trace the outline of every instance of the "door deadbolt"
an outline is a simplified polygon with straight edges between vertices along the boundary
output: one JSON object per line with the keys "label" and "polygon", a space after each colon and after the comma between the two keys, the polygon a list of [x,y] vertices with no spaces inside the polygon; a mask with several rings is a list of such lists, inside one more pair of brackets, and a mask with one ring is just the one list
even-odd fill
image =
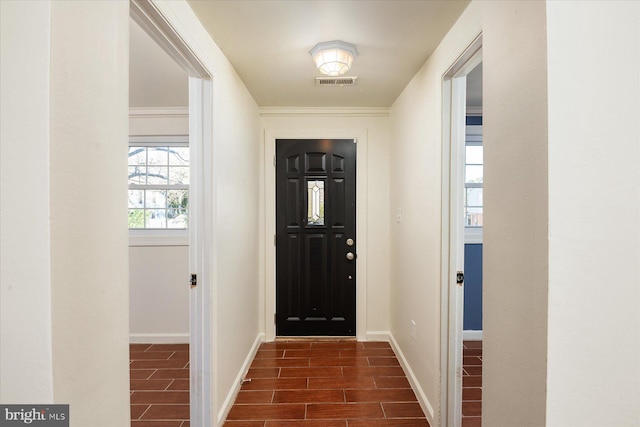
{"label": "door deadbolt", "polygon": [[462,271],[458,271],[456,276],[456,280],[457,284],[462,284],[464,281],[464,273]]}
{"label": "door deadbolt", "polygon": [[354,259],[355,257],[355,256],[352,252],[348,252],[346,255],[346,259],[350,261]]}
{"label": "door deadbolt", "polygon": [[354,244],[354,240],[350,238],[346,240],[346,245],[350,247],[352,247]]}

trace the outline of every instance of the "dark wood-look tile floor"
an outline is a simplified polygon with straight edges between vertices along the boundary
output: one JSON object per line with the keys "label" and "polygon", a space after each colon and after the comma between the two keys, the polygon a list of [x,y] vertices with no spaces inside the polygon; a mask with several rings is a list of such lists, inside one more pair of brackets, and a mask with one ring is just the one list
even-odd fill
{"label": "dark wood-look tile floor", "polygon": [[481,427],[482,423],[482,359],[483,341],[464,341],[463,346],[463,380],[462,403],[462,427]]}
{"label": "dark wood-look tile floor", "polygon": [[262,344],[247,374],[246,379],[224,423],[224,427],[376,427],[380,426],[405,427],[429,427],[427,420],[393,351],[387,342],[328,341],[279,341]]}
{"label": "dark wood-look tile floor", "polygon": [[131,427],[189,427],[189,349],[188,344],[130,344],[130,377]]}

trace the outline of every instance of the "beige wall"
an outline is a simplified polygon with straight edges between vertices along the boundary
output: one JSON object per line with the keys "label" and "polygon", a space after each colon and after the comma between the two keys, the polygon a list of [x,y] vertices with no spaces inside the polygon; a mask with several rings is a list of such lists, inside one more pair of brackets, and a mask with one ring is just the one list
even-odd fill
{"label": "beige wall", "polygon": [[0,2],[1,59],[0,64],[1,93],[0,102],[0,184],[0,243],[0,402],[7,404],[28,402],[37,403],[53,402],[50,253],[49,212],[49,99],[50,1],[35,2]]}
{"label": "beige wall", "polygon": [[544,426],[546,387],[547,286],[548,275],[547,217],[547,107],[545,3],[541,2],[485,2],[483,16],[484,104],[485,190],[483,336],[485,342],[483,376],[483,421],[490,425]]}
{"label": "beige wall", "polygon": [[[392,108],[391,175],[391,270],[390,293],[391,332],[411,369],[426,405],[427,415],[433,424],[438,425],[440,417],[440,382],[445,373],[440,370],[440,317],[441,279],[440,275],[441,229],[441,206],[442,86],[442,77],[446,71],[481,32],[480,5],[471,3],[433,54],[397,99]],[[411,320],[416,323],[416,339],[411,338]],[[403,218],[399,221],[395,218],[399,209]]]}
{"label": "beige wall", "polygon": [[549,257],[547,425],[618,426],[640,425],[640,95],[640,2],[557,2],[551,1],[547,3],[549,148]]}
{"label": "beige wall", "polygon": [[128,2],[90,2],[52,1],[51,39],[50,134],[51,259],[54,397],[56,403],[70,403],[73,426],[126,426],[129,420],[128,344],[128,281],[126,201],[122,194],[126,186],[126,157],[128,137]]}
{"label": "beige wall", "polygon": [[130,341],[144,343],[168,343],[189,342],[189,247],[185,245],[162,245],[134,246],[130,245],[129,250]]}

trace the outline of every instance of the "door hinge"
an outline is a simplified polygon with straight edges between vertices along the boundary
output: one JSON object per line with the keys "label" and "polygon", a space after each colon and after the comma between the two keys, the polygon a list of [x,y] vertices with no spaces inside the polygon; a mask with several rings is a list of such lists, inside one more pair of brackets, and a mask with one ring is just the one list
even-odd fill
{"label": "door hinge", "polygon": [[275,247],[277,244],[277,236],[275,233],[274,236],[273,243]]}
{"label": "door hinge", "polygon": [[275,168],[276,164],[276,156],[274,153],[273,160],[273,165]]}
{"label": "door hinge", "polygon": [[197,285],[197,275],[195,274],[191,274],[190,282],[190,286],[191,288],[195,288]]}
{"label": "door hinge", "polygon": [[277,324],[277,315],[278,314],[274,313],[274,324]]}

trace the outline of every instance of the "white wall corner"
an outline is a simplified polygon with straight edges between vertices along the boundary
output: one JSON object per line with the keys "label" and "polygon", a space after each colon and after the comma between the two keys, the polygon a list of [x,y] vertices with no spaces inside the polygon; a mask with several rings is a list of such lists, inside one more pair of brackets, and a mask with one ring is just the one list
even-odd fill
{"label": "white wall corner", "polygon": [[464,330],[463,333],[463,340],[468,341],[482,341],[482,330]]}
{"label": "white wall corner", "polygon": [[256,338],[234,382],[234,386],[228,392],[225,400],[218,413],[217,425],[222,425],[234,403],[237,396],[241,388],[242,382],[260,346],[265,340],[265,333],[259,333]]}
{"label": "white wall corner", "polygon": [[389,333],[389,341],[405,373],[416,396],[421,407],[425,414],[430,425],[436,426],[434,408],[424,392],[410,366],[399,346],[392,333]]}

